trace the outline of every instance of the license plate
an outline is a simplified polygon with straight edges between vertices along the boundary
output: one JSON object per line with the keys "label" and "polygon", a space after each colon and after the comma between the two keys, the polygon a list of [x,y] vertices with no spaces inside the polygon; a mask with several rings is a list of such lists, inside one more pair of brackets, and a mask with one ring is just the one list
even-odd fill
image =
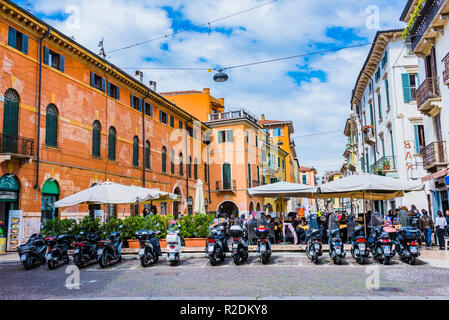
{"label": "license plate", "polygon": [[238,244],[236,243],[234,243],[233,246],[234,249],[237,249],[238,248]]}
{"label": "license plate", "polygon": [[339,249],[336,249],[336,254],[339,255],[341,254],[341,249],[337,248]]}
{"label": "license plate", "polygon": [[385,254],[390,254],[390,247],[388,246],[384,246],[383,250]]}
{"label": "license plate", "polygon": [[315,244],[314,246],[316,250],[319,250],[320,248],[319,244]]}
{"label": "license plate", "polygon": [[142,248],[138,250],[140,251],[138,253],[141,258],[144,254],[145,250]]}
{"label": "license plate", "polygon": [[366,249],[365,244],[359,244],[359,249],[361,250],[365,250]]}
{"label": "license plate", "polygon": [[214,247],[213,246],[209,246],[208,251],[210,253],[212,253],[214,251]]}
{"label": "license plate", "polygon": [[21,261],[25,261],[26,259],[26,255],[21,255],[20,258]]}
{"label": "license plate", "polygon": [[97,251],[97,255],[100,256],[103,254],[103,249],[98,249]]}
{"label": "license plate", "polygon": [[75,249],[74,252],[74,254],[78,254],[79,253],[79,249]]}
{"label": "license plate", "polygon": [[417,253],[417,248],[415,247],[411,247],[410,250],[411,253]]}
{"label": "license plate", "polygon": [[46,259],[47,261],[51,260],[52,256],[51,254],[47,254]]}
{"label": "license plate", "polygon": [[265,252],[266,251],[266,247],[265,246],[261,246],[260,250],[261,252]]}

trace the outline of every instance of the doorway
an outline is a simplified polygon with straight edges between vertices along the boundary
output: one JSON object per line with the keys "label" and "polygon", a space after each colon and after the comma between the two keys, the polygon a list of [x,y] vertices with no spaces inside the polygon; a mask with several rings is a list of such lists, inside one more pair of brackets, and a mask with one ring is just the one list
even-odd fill
{"label": "doorway", "polygon": [[239,211],[237,206],[234,202],[230,201],[226,201],[221,204],[220,205],[217,210],[217,214],[219,217],[232,218],[238,218],[238,215]]}
{"label": "doorway", "polygon": [[9,210],[19,210],[19,199],[20,187],[18,179],[12,174],[8,174],[0,177],[0,221],[2,222],[2,226],[0,226],[5,236],[8,234],[9,220]]}

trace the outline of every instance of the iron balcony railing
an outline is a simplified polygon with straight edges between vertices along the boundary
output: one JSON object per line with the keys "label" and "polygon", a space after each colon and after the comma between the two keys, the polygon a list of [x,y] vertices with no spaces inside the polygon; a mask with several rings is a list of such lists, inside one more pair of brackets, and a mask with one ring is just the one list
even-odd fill
{"label": "iron balcony railing", "polygon": [[380,159],[373,164],[370,168],[371,172],[375,174],[382,173],[385,171],[391,171],[396,170],[396,161],[394,156],[385,156]]}
{"label": "iron balcony railing", "polygon": [[247,111],[242,109],[242,110],[231,111],[220,113],[215,113],[209,114],[209,121],[232,120],[230,119],[247,119],[251,121],[252,122],[257,124],[258,121],[257,118],[252,115]]}
{"label": "iron balcony railing", "polygon": [[8,154],[24,156],[29,157],[34,157],[34,139],[30,138],[20,137],[22,136],[10,135],[0,134],[0,154]]}
{"label": "iron balcony railing", "polygon": [[448,53],[443,60],[443,62],[445,66],[445,70],[443,72],[443,81],[445,85],[449,85],[449,53]]}
{"label": "iron balcony railing", "polygon": [[445,141],[438,141],[430,144],[425,147],[421,150],[421,154],[423,159],[423,165],[426,170],[439,165],[445,165],[447,162],[446,149],[446,145]]}
{"label": "iron balcony railing", "polygon": [[422,83],[418,89],[416,94],[417,96],[417,100],[418,108],[425,104],[429,99],[436,98],[440,97],[439,81],[440,80],[436,77],[432,78],[426,78],[426,80]]}
{"label": "iron balcony railing", "polygon": [[216,181],[216,190],[219,191],[232,191],[236,189],[236,180],[228,181],[224,181],[218,180],[220,181]]}
{"label": "iron balcony railing", "polygon": [[412,50],[416,50],[415,49],[438,12],[443,4],[445,0],[427,0],[424,5],[413,26],[409,33],[411,37],[411,42]]}

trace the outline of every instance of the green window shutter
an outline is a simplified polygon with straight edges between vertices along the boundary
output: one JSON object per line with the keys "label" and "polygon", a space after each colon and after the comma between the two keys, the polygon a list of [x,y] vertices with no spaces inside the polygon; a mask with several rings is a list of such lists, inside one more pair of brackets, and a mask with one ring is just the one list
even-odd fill
{"label": "green window shutter", "polygon": [[46,145],[48,146],[57,147],[57,125],[58,119],[57,112],[52,107],[48,107],[47,109],[46,120]]}
{"label": "green window shutter", "polygon": [[105,78],[101,78],[101,86],[100,90],[103,92],[105,92]]}
{"label": "green window shutter", "polygon": [[43,60],[44,64],[49,65],[49,60],[50,52],[49,48],[45,47],[44,48]]}
{"label": "green window shutter", "polygon": [[65,57],[63,55],[59,55],[59,71],[64,72],[65,70]]}
{"label": "green window shutter", "polygon": [[145,149],[145,165],[146,169],[150,169],[150,146],[148,142]]}
{"label": "green window shutter", "polygon": [[223,134],[222,136],[223,131],[219,131],[218,134],[218,142],[219,144],[223,143]]}
{"label": "green window shutter", "polygon": [[228,140],[229,142],[233,142],[233,130],[228,130]]}
{"label": "green window shutter", "polygon": [[92,155],[95,157],[100,157],[100,134],[101,134],[100,130],[101,130],[100,126],[97,121],[96,121],[93,126],[92,141]]}
{"label": "green window shutter", "polygon": [[162,172],[165,173],[166,173],[166,151],[165,146],[162,150]]}
{"label": "green window shutter", "polygon": [[416,153],[419,154],[420,154],[421,148],[419,141],[419,129],[418,125],[414,125],[415,144]]}
{"label": "green window shutter", "polygon": [[28,54],[29,38],[27,35],[23,34],[22,37],[22,52],[26,54]]}
{"label": "green window shutter", "polygon": [[114,161],[116,160],[116,133],[114,129],[112,127],[109,131],[108,150],[108,159]]}
{"label": "green window shutter", "polygon": [[14,48],[17,48],[17,44],[16,41],[17,37],[17,33],[15,29],[11,27],[9,27],[8,40],[8,45]]}
{"label": "green window shutter", "polygon": [[135,108],[134,101],[134,96],[132,93],[130,96],[130,106],[133,108]]}
{"label": "green window shutter", "polygon": [[115,98],[116,100],[120,100],[120,89],[117,85],[116,90],[116,94]]}
{"label": "green window shutter", "polygon": [[251,188],[252,186],[252,181],[251,166],[252,165],[248,164],[248,187]]}
{"label": "green window shutter", "polygon": [[382,101],[380,93],[377,95],[378,99],[378,105],[379,117],[382,117]]}
{"label": "green window shutter", "polygon": [[138,109],[141,113],[143,109],[143,100],[139,98],[138,101]]}
{"label": "green window shutter", "polygon": [[108,80],[107,85],[107,95],[111,97],[112,95],[112,89],[111,84]]}
{"label": "green window shutter", "polygon": [[402,75],[402,82],[403,92],[404,102],[407,103],[411,102],[412,101],[410,83],[410,74],[406,73],[405,73],[403,74]]}
{"label": "green window shutter", "polygon": [[370,115],[371,125],[374,125],[373,109],[373,105],[372,104],[368,105],[370,106]]}
{"label": "green window shutter", "polygon": [[390,102],[389,91],[389,83],[387,79],[384,80],[385,84],[385,90],[386,94],[387,108],[391,107],[390,106]]}
{"label": "green window shutter", "polygon": [[223,184],[223,188],[229,190],[227,189],[231,189],[231,165],[228,163],[224,163],[226,164],[223,164]]}
{"label": "green window shutter", "polygon": [[139,142],[137,137],[136,136],[133,140],[133,165],[134,167],[138,167],[139,165]]}

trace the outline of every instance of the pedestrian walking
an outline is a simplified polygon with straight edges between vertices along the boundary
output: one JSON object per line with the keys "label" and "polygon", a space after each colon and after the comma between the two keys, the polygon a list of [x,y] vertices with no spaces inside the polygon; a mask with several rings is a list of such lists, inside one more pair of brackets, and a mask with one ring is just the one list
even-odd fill
{"label": "pedestrian walking", "polygon": [[441,211],[438,211],[437,213],[438,215],[436,219],[435,220],[435,224],[436,232],[435,232],[437,237],[440,250],[445,250],[444,242],[445,228],[448,225],[446,219]]}
{"label": "pedestrian walking", "polygon": [[431,240],[432,234],[434,229],[434,225],[432,219],[428,214],[428,213],[424,208],[422,211],[422,215],[419,221],[419,226],[424,235],[427,250],[430,250]]}

